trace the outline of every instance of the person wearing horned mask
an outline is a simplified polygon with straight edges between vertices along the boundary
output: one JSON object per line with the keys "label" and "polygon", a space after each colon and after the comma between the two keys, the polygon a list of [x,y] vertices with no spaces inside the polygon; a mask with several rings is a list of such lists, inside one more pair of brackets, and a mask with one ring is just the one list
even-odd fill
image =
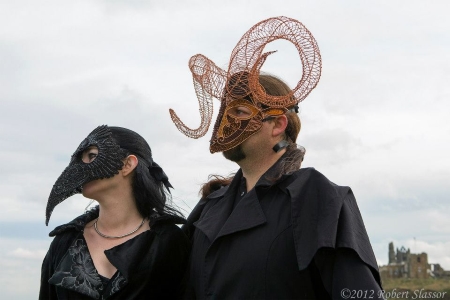
{"label": "person wearing horned mask", "polygon": [[[171,109],[171,117],[177,128],[189,137],[198,138],[206,133],[212,117],[212,98],[220,99],[221,104],[210,142],[210,153],[222,152],[225,158],[237,163],[240,168],[235,175],[229,178],[215,177],[202,187],[202,198],[192,212],[183,228],[193,243],[188,272],[188,286],[185,299],[346,299],[361,289],[367,297],[375,299],[382,298],[378,266],[355,199],[350,188],[334,184],[314,168],[300,168],[306,150],[296,144],[301,125],[298,115],[298,105],[318,83],[321,71],[321,58],[315,38],[299,21],[285,17],[276,17],[259,22],[244,35],[232,52],[228,71],[224,71],[203,55],[192,56],[189,63],[194,79],[194,86],[199,100],[202,119],[200,128],[189,129]],[[292,90],[280,79],[272,75],[261,74],[260,69],[271,52],[263,54],[264,45],[278,39],[284,39],[294,44],[298,50],[303,66],[303,77]]]}

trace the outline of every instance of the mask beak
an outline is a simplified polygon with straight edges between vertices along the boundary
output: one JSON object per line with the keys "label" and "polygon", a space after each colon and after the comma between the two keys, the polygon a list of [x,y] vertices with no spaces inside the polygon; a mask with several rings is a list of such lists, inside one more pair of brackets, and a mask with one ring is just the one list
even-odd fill
{"label": "mask beak", "polygon": [[[55,207],[62,202],[71,196],[82,192],[83,178],[74,166],[67,167],[54,184],[47,202],[46,213],[46,222],[45,222],[47,226],[52,213]],[[75,178],[82,178],[78,180]]]}

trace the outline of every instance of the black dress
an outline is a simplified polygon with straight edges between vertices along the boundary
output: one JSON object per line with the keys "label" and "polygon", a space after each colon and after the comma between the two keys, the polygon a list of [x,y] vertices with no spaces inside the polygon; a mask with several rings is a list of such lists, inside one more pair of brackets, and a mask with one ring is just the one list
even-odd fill
{"label": "black dress", "polygon": [[55,299],[178,299],[184,287],[182,282],[190,250],[189,242],[186,236],[176,224],[184,221],[183,219],[169,216],[160,216],[155,213],[150,219],[150,229],[117,246],[105,251],[108,259],[118,270],[110,280],[103,278],[98,274],[88,250],[83,234],[85,224],[98,217],[98,209],[94,209],[79,217],[69,223],[58,227],[49,234],[55,237],[45,258],[42,267],[41,283],[39,299],[46,300]]}
{"label": "black dress", "polygon": [[253,190],[246,193],[242,186],[242,172],[238,170],[231,184],[209,195],[206,199],[202,199],[188,218],[188,222],[183,228],[193,242],[186,299],[348,299],[356,290],[366,290],[366,298],[379,299],[381,287],[377,264],[355,200],[350,189],[333,184],[320,173],[312,168],[299,170],[291,174],[282,175],[276,182],[272,179],[277,167],[276,163],[258,182]]}

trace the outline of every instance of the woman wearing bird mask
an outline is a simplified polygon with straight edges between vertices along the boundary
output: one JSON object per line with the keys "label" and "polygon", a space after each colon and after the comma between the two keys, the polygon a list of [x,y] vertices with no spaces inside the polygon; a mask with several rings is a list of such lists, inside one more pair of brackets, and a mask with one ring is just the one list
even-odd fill
{"label": "woman wearing bird mask", "polygon": [[70,163],[55,183],[49,197],[46,212],[47,225],[55,206],[74,194],[81,193],[86,197],[98,201],[98,206],[75,219],[70,223],[56,227],[49,235],[54,237],[42,266],[41,286],[39,299],[171,299],[178,298],[183,288],[182,280],[190,248],[188,239],[177,225],[186,222],[181,214],[170,205],[168,190],[172,187],[165,172],[153,159],[151,150],[147,142],[137,133],[128,129],[103,125],[95,129],[82,142],[72,156]]}

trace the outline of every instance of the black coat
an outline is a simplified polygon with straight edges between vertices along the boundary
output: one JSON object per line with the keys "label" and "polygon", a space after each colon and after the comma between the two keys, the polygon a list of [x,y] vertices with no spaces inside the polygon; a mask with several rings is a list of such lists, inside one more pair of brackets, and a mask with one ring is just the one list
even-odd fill
{"label": "black coat", "polygon": [[190,246],[187,237],[175,223],[184,222],[181,218],[155,215],[149,219],[151,229],[140,234],[124,243],[105,251],[107,258],[118,270],[105,286],[101,280],[94,266],[83,236],[84,225],[98,216],[98,210],[92,210],[69,223],[58,227],[49,234],[55,237],[45,258],[42,267],[41,283],[39,299],[45,300],[59,299],[175,299],[179,297],[183,289],[182,280],[189,254]]}
{"label": "black coat", "polygon": [[238,171],[231,184],[218,190],[199,202],[189,217],[188,222],[183,228],[193,242],[189,271],[188,288],[185,299],[346,299],[346,293],[341,291],[346,288],[351,292],[364,289],[372,299],[379,299],[381,286],[378,268],[356,201],[350,188],[335,185],[313,168],[301,169],[291,174],[284,175],[274,182],[271,178],[276,169],[277,163],[258,182],[255,187],[236,204],[237,192],[243,173]]}

